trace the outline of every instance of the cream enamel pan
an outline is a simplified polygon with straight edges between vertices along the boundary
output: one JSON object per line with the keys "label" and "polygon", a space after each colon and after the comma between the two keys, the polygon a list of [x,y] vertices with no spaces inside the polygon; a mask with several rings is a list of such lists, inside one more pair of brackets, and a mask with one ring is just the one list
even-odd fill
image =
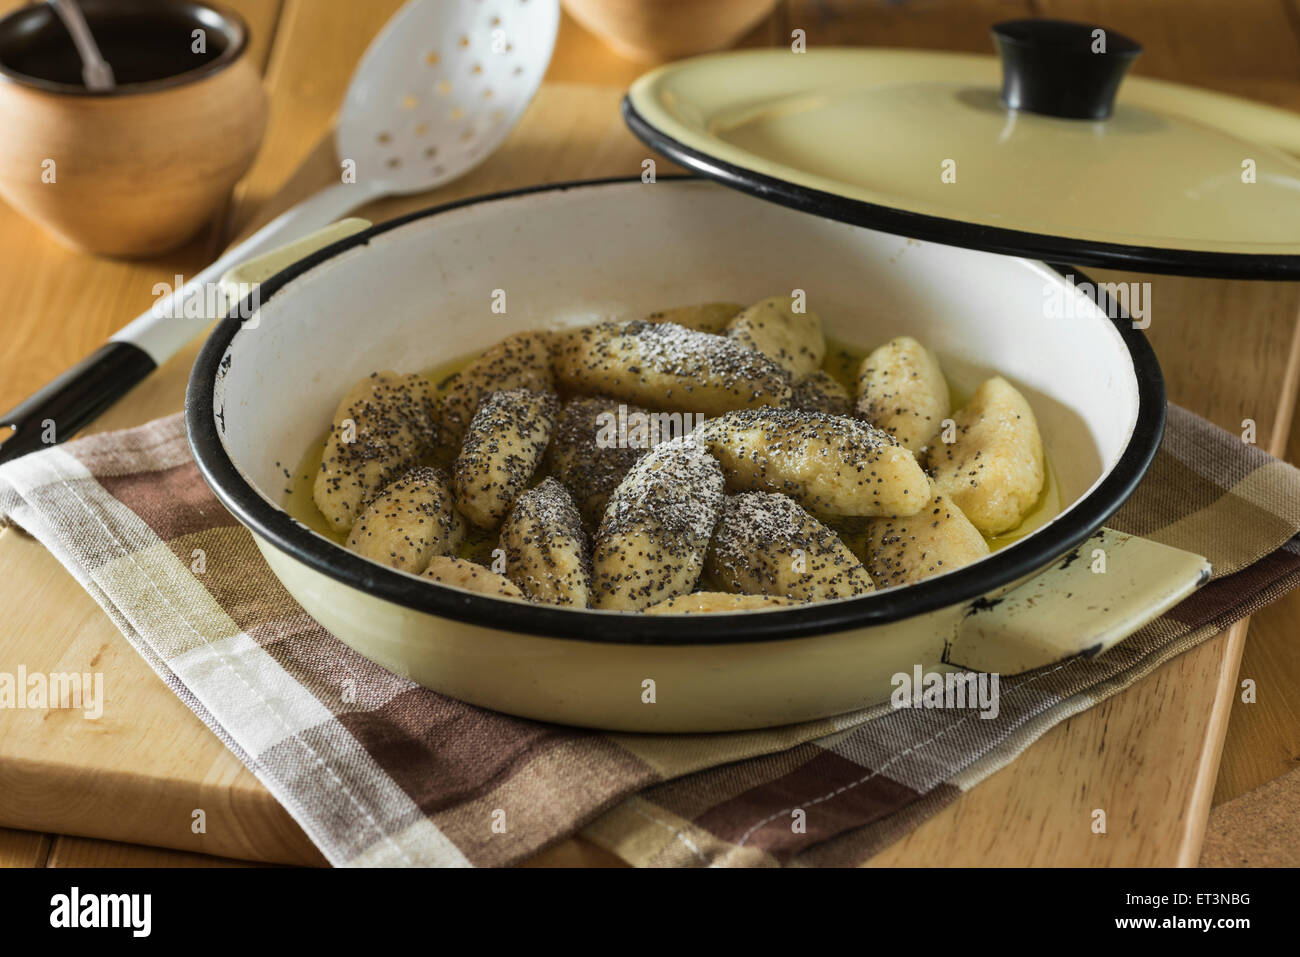
{"label": "cream enamel pan", "polygon": [[[314,618],[358,652],[428,687],[476,704],[536,719],[629,731],[707,731],[768,726],[839,714],[888,697],[895,673],[963,666],[1014,673],[1073,654],[1101,652],[1194,588],[1205,576],[1203,559],[1111,532],[1110,575],[1078,579],[1077,551],[1127,499],[1150,465],[1162,435],[1166,395],[1157,361],[1139,329],[1078,294],[1062,271],[1038,262],[902,238],[797,212],[692,178],[561,183],[431,208],[369,229],[310,255],[261,284],[255,320],[225,319],[203,347],[189,382],[185,417],[199,470],[224,505],[250,530],[275,575]],[[442,586],[368,562],[307,529],[281,509],[285,464],[296,463],[325,428],[346,386],[376,369],[424,370],[482,350],[514,332],[641,315],[664,306],[711,300],[750,301],[802,288],[833,338],[867,348],[898,334],[911,334],[937,351],[957,389],[968,392],[995,371],[1015,382],[1034,406],[1060,489],[1063,512],[1043,528],[980,562],[918,584],[842,601],[745,615],[648,617],[507,602]],[[1059,605],[1055,634],[1018,634],[1014,625],[978,628],[1017,585]],[[1045,301],[1070,299],[1070,318],[1048,318]],[[504,316],[490,309],[496,289],[507,297]],[[1106,612],[1081,604],[1106,595]],[[654,681],[655,703],[643,699],[646,680]]]}

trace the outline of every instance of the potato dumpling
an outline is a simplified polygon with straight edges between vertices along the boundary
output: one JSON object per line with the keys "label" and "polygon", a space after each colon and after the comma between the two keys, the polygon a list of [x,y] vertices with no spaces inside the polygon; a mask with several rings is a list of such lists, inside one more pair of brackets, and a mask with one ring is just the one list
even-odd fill
{"label": "potato dumpling", "polygon": [[747,308],[729,322],[726,335],[746,347],[764,354],[776,361],[796,380],[812,374],[820,369],[825,357],[826,347],[820,317],[811,311],[795,312],[795,299],[789,297],[773,297],[759,302]]}
{"label": "potato dumpling", "polygon": [[941,494],[936,494],[919,513],[909,517],[864,519],[862,548],[868,571],[878,587],[884,588],[914,583],[961,567],[989,554],[990,548],[982,535],[954,503]]}
{"label": "potato dumpling", "polygon": [[853,408],[853,401],[848,392],[835,378],[825,371],[819,371],[795,383],[793,387],[790,406],[797,409],[820,412],[833,415],[850,416]]}
{"label": "potato dumpling", "polygon": [[910,451],[897,444],[890,435],[855,419],[791,409],[764,408],[732,412],[706,422],[695,432],[721,464],[731,490],[772,491],[787,494],[816,515],[833,516],[909,515],[918,511],[930,497],[929,481]]}
{"label": "potato dumpling", "polygon": [[679,409],[711,416],[733,409],[784,404],[791,394],[788,376],[776,362],[725,337],[695,331],[673,323],[636,320],[624,323],[607,323],[571,330],[557,338],[555,366],[557,381],[573,392],[600,394],[655,407]]}
{"label": "potato dumpling", "polygon": [[506,560],[506,574],[532,601],[585,608],[590,602],[590,561],[587,542],[579,514],[564,486],[554,478],[548,477],[535,488],[520,494],[501,528],[500,541]]}
{"label": "potato dumpling", "polygon": [[520,588],[504,576],[496,573],[486,567],[464,559],[446,556],[435,556],[430,561],[422,576],[441,584],[500,597],[514,598],[522,600],[526,597]]}
{"label": "potato dumpling", "polygon": [[593,605],[602,609],[640,611],[664,600],[691,592],[697,582],[722,503],[724,482],[721,467],[706,451],[694,444],[688,435],[660,444],[643,456],[614,491],[597,534],[593,551]]}
{"label": "potato dumpling", "polygon": [[705,563],[705,580],[725,591],[759,595],[777,595],[800,601],[817,601],[873,592],[874,585],[863,563],[826,527],[785,494],[764,492],[747,492],[726,497]]}
{"label": "potato dumpling", "polygon": [[535,474],[552,435],[559,404],[554,395],[523,389],[492,392],[482,400],[472,420],[462,448],[452,467],[452,489],[458,509],[475,525],[486,528],[497,526]]}
{"label": "potato dumpling", "polygon": [[941,433],[930,445],[926,458],[935,477],[935,489],[952,500],[979,531],[990,536],[1014,529],[1037,503],[1045,481],[1044,450],[1035,417],[1025,397],[1003,377],[996,376],[985,381],[962,409],[954,415],[955,441],[946,444]]}
{"label": "potato dumpling", "polygon": [[652,313],[645,318],[649,322],[670,322],[693,330],[715,334],[723,334],[728,323],[744,308],[742,304],[719,302],[677,307]]}
{"label": "potato dumpling", "polygon": [[415,465],[433,448],[437,434],[433,419],[435,395],[431,383],[421,375],[400,375],[391,371],[376,372],[355,384],[339,402],[324,449],[320,469],[316,476],[313,491],[315,505],[337,531],[349,531],[363,508],[388,483]]}
{"label": "potato dumpling", "polygon": [[740,613],[841,598],[922,581],[983,558],[1040,505],[1047,476],[1036,416],[1023,395],[999,375],[984,382],[963,409],[953,412],[947,380],[935,355],[910,336],[895,337],[858,362],[847,348],[830,357],[820,318],[789,296],[777,296],[749,305],[708,301],[652,312],[644,318],[508,336],[436,387],[424,376],[377,372],[352,387],[338,405],[312,490],[319,512],[354,552],[384,565],[485,594],[558,606],[665,615]]}
{"label": "potato dumpling", "polygon": [[646,411],[606,397],[576,397],[565,403],[559,414],[549,453],[551,469],[572,495],[586,526],[593,531],[598,527],[610,495],[646,449],[630,446],[625,442],[609,441],[603,430],[610,420],[617,422],[621,404],[628,416]]}
{"label": "potato dumpling", "polygon": [[482,398],[492,392],[518,389],[528,389],[535,392],[550,392],[554,390],[554,381],[551,365],[551,347],[549,334],[538,331],[511,335],[489,349],[450,379],[439,403],[441,444],[453,453],[463,441],[469,424]]}
{"label": "potato dumpling", "polygon": [[877,427],[892,434],[904,447],[919,455],[928,440],[935,435],[951,411],[948,385],[935,356],[912,337],[897,337],[875,350],[862,361],[859,372],[858,414]]}
{"label": "potato dumpling", "polygon": [[465,537],[465,522],[455,510],[445,475],[435,468],[423,467],[409,471],[387,486],[363,511],[352,528],[347,544],[349,549],[370,559],[397,569],[417,574],[424,570],[432,556],[454,554]]}
{"label": "potato dumpling", "polygon": [[743,612],[770,608],[794,606],[800,603],[790,599],[778,596],[742,594],[719,592],[694,592],[687,595],[667,599],[647,609],[645,615],[675,615]]}

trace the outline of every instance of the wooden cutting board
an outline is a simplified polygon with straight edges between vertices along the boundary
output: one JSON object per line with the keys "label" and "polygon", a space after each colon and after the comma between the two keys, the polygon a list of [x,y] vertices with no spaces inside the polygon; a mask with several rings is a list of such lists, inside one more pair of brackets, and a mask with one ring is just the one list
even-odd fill
{"label": "wooden cutting board", "polygon": [[[103,672],[107,702],[103,719],[89,722],[68,711],[0,710],[0,826],[109,839],[260,861],[321,863],[320,855],[264,788],[157,679],[93,602],[40,546],[17,532],[0,532],[0,670]],[[873,864],[1036,864],[1151,865],[1195,863],[1209,808],[1246,628],[1244,623],[1165,666],[1126,692],[1056,727],[1013,763],[875,858]],[[1165,370],[1171,399],[1234,431],[1246,417],[1256,421],[1260,445],[1281,453],[1300,376],[1300,289],[1285,284],[1212,281],[1106,273],[1096,279],[1152,281],[1155,313],[1149,333]],[[268,69],[273,115],[267,143],[235,206],[236,229],[245,233],[338,173],[325,132],[354,61],[397,0],[368,4],[338,4],[330,17],[305,17],[302,4],[287,3],[280,13],[275,54]],[[639,173],[648,152],[624,130],[617,111],[621,88],[559,83],[547,85],[507,145],[471,176],[433,194],[379,204],[359,214],[378,220],[420,206],[529,183]],[[147,380],[95,425],[95,430],[130,426],[179,409],[197,342]],[[34,305],[44,295],[63,296],[70,306],[89,306],[64,288],[78,269],[122,269],[82,260],[54,248],[5,209],[0,246],[48,245],[40,270],[21,287]],[[142,287],[126,286],[110,304],[105,333],[149,304],[146,267],[137,267]],[[576,840],[546,855],[547,862],[592,863],[608,857]],[[1092,810],[1105,807],[1111,824],[1106,836],[1091,833]],[[197,266],[213,251],[200,240],[185,255]],[[190,829],[194,809],[206,811],[206,834]],[[242,0],[247,16],[269,15],[255,0]],[[56,370],[36,370],[33,387]],[[328,50],[329,72],[314,69]],[[299,169],[282,189],[287,168]]]}

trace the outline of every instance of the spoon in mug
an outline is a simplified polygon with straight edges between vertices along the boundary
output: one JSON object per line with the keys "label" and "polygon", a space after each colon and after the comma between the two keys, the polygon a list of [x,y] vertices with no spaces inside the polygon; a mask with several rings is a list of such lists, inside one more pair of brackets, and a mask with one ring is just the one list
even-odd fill
{"label": "spoon in mug", "polygon": [[80,7],[76,0],[48,0],[70,34],[81,61],[83,81],[87,89],[92,92],[109,92],[115,88],[115,78],[111,66],[105,61],[91,32]]}
{"label": "spoon in mug", "polygon": [[0,418],[0,432],[9,425],[15,432],[0,444],[0,463],[73,436],[192,339],[207,322],[221,317],[218,280],[231,268],[271,249],[303,237],[380,197],[424,192],[446,184],[474,169],[504,141],[538,90],[553,50],[559,22],[559,0],[411,0],[392,17],[368,47],[352,77],[335,126],[335,146],[341,178],[272,221],[116,333],[106,344]]}

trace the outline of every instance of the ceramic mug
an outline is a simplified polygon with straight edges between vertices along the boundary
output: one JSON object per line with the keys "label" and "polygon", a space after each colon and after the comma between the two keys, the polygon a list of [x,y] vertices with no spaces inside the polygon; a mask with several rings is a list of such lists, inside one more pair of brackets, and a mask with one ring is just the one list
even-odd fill
{"label": "ceramic mug", "polygon": [[240,16],[205,3],[180,0],[80,0],[91,31],[116,75],[117,86],[109,92],[90,92],[81,81],[80,62],[65,27],[48,4],[31,4],[0,21],[0,196],[63,243],[80,251],[116,257],[144,257],[168,251],[192,237],[212,218],[254,158],[266,125],[267,105],[258,69],[249,56],[249,30]]}

